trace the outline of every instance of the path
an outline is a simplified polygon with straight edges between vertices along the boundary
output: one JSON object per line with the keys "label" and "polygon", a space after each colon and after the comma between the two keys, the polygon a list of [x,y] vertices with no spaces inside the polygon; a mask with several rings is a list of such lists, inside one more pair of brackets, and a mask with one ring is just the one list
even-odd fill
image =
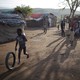
{"label": "path", "polygon": [[26,30],[26,34],[28,39],[27,46],[28,46],[27,48],[30,55],[30,58],[26,60],[25,56],[23,54],[21,60],[22,62],[20,66],[16,68],[12,71],[7,71],[7,69],[5,67],[4,63],[4,59],[6,54],[5,53],[9,51],[14,51],[14,48],[15,42],[13,42],[6,44],[0,45],[0,49],[1,53],[0,60],[1,61],[0,64],[0,72],[1,72],[0,76],[0,80],[19,80],[17,79],[22,80],[80,80],[80,52],[79,54],[80,50],[80,41],[75,41],[75,43],[73,47],[70,47],[67,43],[67,41],[65,37],[61,37],[60,34],[60,30],[59,32],[56,28],[53,28],[49,29],[47,34],[45,34],[41,31],[43,30]]}

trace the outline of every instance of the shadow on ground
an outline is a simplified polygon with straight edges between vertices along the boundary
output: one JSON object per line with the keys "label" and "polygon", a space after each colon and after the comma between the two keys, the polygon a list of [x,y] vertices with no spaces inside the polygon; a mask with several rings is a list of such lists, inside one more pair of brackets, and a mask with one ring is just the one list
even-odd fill
{"label": "shadow on ground", "polygon": [[[61,68],[61,63],[63,63],[67,58],[68,60],[69,55],[71,50],[75,48],[74,46],[74,48],[70,47],[66,47],[65,51],[64,56],[60,56],[63,58],[60,59],[60,63],[59,61],[59,57],[61,49],[65,46],[66,42],[66,41],[67,40],[63,39],[60,38],[56,40],[49,44],[48,47],[53,44],[54,45],[53,43],[59,40],[60,39],[62,40],[58,42],[57,43],[56,45],[51,52],[49,52],[50,55],[36,64],[31,66],[24,70],[18,73],[11,76],[8,80],[18,80],[16,79],[23,80],[80,80],[80,75],[79,77],[80,71],[79,69],[78,71],[78,69],[74,67],[75,68],[69,68],[71,69],[67,68],[68,69]],[[21,70],[19,69],[22,68],[22,67],[27,65],[23,64],[19,67],[20,68],[15,69],[12,71],[8,71],[0,75],[0,80],[2,80],[6,77],[13,73],[17,70]],[[56,48],[59,46],[58,50],[56,52]],[[78,61],[77,63],[79,63]],[[76,47],[76,44],[75,45]]]}
{"label": "shadow on ground", "polygon": [[43,31],[42,33],[38,33],[38,34],[32,37],[31,38],[31,39],[42,35],[45,33]]}

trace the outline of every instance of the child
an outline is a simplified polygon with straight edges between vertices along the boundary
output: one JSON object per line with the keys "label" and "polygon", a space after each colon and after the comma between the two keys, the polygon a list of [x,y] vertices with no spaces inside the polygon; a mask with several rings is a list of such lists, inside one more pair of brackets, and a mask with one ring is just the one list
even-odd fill
{"label": "child", "polygon": [[57,26],[57,27],[59,31],[59,23]]}
{"label": "child", "polygon": [[46,25],[42,26],[44,27],[44,33],[46,34],[47,33],[47,29]]}
{"label": "child", "polygon": [[69,28],[66,35],[68,39],[70,38],[70,34],[71,30]]}
{"label": "child", "polygon": [[70,42],[71,46],[73,46],[74,36],[74,32],[73,27],[70,31]]}
{"label": "child", "polygon": [[19,44],[18,57],[18,64],[20,64],[20,58],[22,49],[23,51],[23,53],[28,56],[26,57],[29,58],[29,54],[26,53],[26,43],[27,39],[26,39],[25,35],[21,34],[24,33],[21,31],[23,30],[19,28],[18,30],[17,28],[17,33],[18,37],[17,35],[16,39],[15,52],[17,49],[17,45]]}

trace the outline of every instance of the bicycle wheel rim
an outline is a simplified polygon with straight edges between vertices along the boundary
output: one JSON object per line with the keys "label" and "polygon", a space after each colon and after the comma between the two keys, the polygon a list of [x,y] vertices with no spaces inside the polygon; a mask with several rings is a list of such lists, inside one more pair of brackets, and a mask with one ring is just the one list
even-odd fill
{"label": "bicycle wheel rim", "polygon": [[[6,65],[6,67],[8,70],[13,70],[15,65],[15,60],[16,60],[15,54],[13,52],[8,52],[5,59],[5,65]],[[12,58],[12,61],[11,62],[9,62],[10,61],[10,56]],[[12,57],[11,56],[12,56]]]}

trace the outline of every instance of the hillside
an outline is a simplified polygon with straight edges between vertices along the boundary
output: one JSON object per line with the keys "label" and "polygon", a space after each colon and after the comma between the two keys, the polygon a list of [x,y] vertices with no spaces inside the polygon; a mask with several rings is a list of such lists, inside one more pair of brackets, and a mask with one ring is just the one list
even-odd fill
{"label": "hillside", "polygon": [[[33,11],[33,13],[52,13],[57,16],[66,15],[67,15],[71,12],[70,11],[69,9],[59,10],[61,9],[53,9],[45,8],[47,9],[43,8],[45,9],[39,8],[34,8]],[[80,14],[80,12],[78,11],[76,11],[76,14]]]}
{"label": "hillside", "polygon": [[[52,13],[58,17],[60,17],[62,15],[67,15],[71,12],[70,11],[69,9],[60,10],[62,9],[57,9],[45,8],[33,8],[33,11],[31,12],[36,13]],[[1,9],[0,7],[0,12],[11,12],[15,9]],[[76,14],[80,14],[80,11],[76,11]]]}

